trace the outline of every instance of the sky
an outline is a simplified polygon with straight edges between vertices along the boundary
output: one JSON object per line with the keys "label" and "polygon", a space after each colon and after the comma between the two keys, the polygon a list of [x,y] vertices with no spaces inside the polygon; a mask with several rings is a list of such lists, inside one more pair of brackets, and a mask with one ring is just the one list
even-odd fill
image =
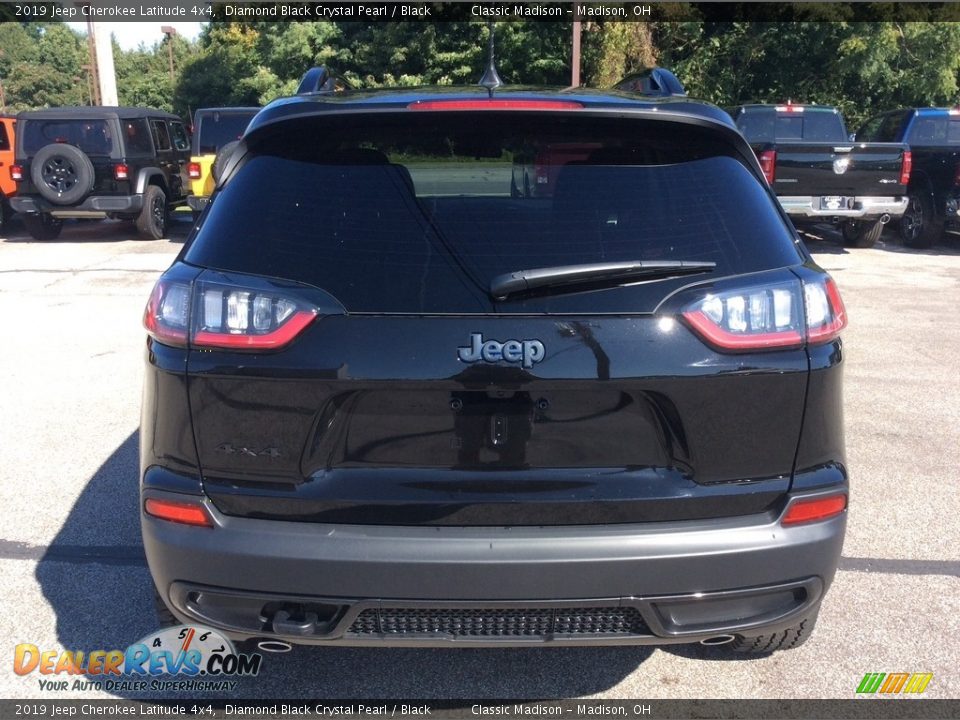
{"label": "sky", "polygon": [[[161,22],[155,23],[139,22],[97,22],[98,35],[102,28],[114,35],[121,48],[125,50],[135,49],[143,42],[148,48],[155,43],[163,40],[165,35],[160,31],[161,26],[172,25],[178,33],[189,39],[193,39],[198,36],[204,23],[196,22]],[[86,35],[87,22],[68,22],[68,26]]]}

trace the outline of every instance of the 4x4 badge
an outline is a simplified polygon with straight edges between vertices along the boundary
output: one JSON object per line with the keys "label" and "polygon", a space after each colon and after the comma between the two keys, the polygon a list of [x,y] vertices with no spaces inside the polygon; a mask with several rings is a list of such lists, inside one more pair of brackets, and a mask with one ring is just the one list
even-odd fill
{"label": "4x4 badge", "polygon": [[466,347],[462,346],[458,348],[458,356],[461,361],[467,363],[474,363],[480,361],[491,363],[502,361],[513,363],[521,363],[524,368],[530,368],[536,363],[542,360],[545,355],[545,348],[543,343],[537,339],[517,340],[508,340],[502,343],[495,340],[484,341],[481,333],[472,333],[470,345]]}

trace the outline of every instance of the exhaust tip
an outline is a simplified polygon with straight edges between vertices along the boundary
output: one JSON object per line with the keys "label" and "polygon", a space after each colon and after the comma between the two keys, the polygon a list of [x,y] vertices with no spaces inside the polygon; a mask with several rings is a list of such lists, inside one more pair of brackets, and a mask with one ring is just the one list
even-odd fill
{"label": "exhaust tip", "polygon": [[256,647],[263,652],[272,653],[283,653],[290,652],[293,647],[291,644],[281,640],[261,640],[257,642]]}
{"label": "exhaust tip", "polygon": [[700,641],[700,644],[704,646],[715,646],[724,645],[733,642],[736,638],[734,635],[724,634],[705,639]]}

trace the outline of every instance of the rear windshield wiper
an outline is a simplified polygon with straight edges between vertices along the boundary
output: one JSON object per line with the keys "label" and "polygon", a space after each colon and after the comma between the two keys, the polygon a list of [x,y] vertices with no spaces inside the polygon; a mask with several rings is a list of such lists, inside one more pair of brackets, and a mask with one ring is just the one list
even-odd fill
{"label": "rear windshield wiper", "polygon": [[611,263],[596,263],[538,268],[521,270],[496,276],[490,282],[490,294],[496,300],[503,300],[512,295],[548,288],[560,288],[584,284],[609,283],[614,284],[631,278],[650,279],[711,272],[717,265],[712,261],[691,261],[659,260],[655,261],[635,261]]}

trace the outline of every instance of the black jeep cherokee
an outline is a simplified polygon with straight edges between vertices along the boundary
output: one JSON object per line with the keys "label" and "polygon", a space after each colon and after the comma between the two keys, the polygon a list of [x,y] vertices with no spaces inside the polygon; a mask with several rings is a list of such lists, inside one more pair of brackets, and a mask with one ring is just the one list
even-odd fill
{"label": "black jeep cherokee", "polygon": [[48,240],[59,236],[64,218],[113,217],[134,220],[141,236],[158,240],[165,235],[169,210],[185,202],[188,189],[187,166],[190,155],[190,140],[183,122],[177,116],[158,110],[117,107],[65,107],[19,113],[15,161],[18,195],[10,201],[13,208],[22,214],[26,228],[35,239]]}
{"label": "black jeep cherokee", "polygon": [[[382,92],[311,93],[275,102],[257,114],[227,166],[206,214],[172,267],[160,278],[145,309],[147,370],[141,431],[141,515],[145,550],[166,618],[210,626],[273,650],[295,643],[465,645],[729,643],[732,649],[767,652],[806,640],[837,566],[845,529],[848,486],[844,454],[841,391],[843,305],[833,280],[812,261],[767,185],[752,150],[722,110],[684,97],[647,97],[619,91],[433,88]],[[547,193],[517,193],[512,164],[530,156],[559,163]]]}

